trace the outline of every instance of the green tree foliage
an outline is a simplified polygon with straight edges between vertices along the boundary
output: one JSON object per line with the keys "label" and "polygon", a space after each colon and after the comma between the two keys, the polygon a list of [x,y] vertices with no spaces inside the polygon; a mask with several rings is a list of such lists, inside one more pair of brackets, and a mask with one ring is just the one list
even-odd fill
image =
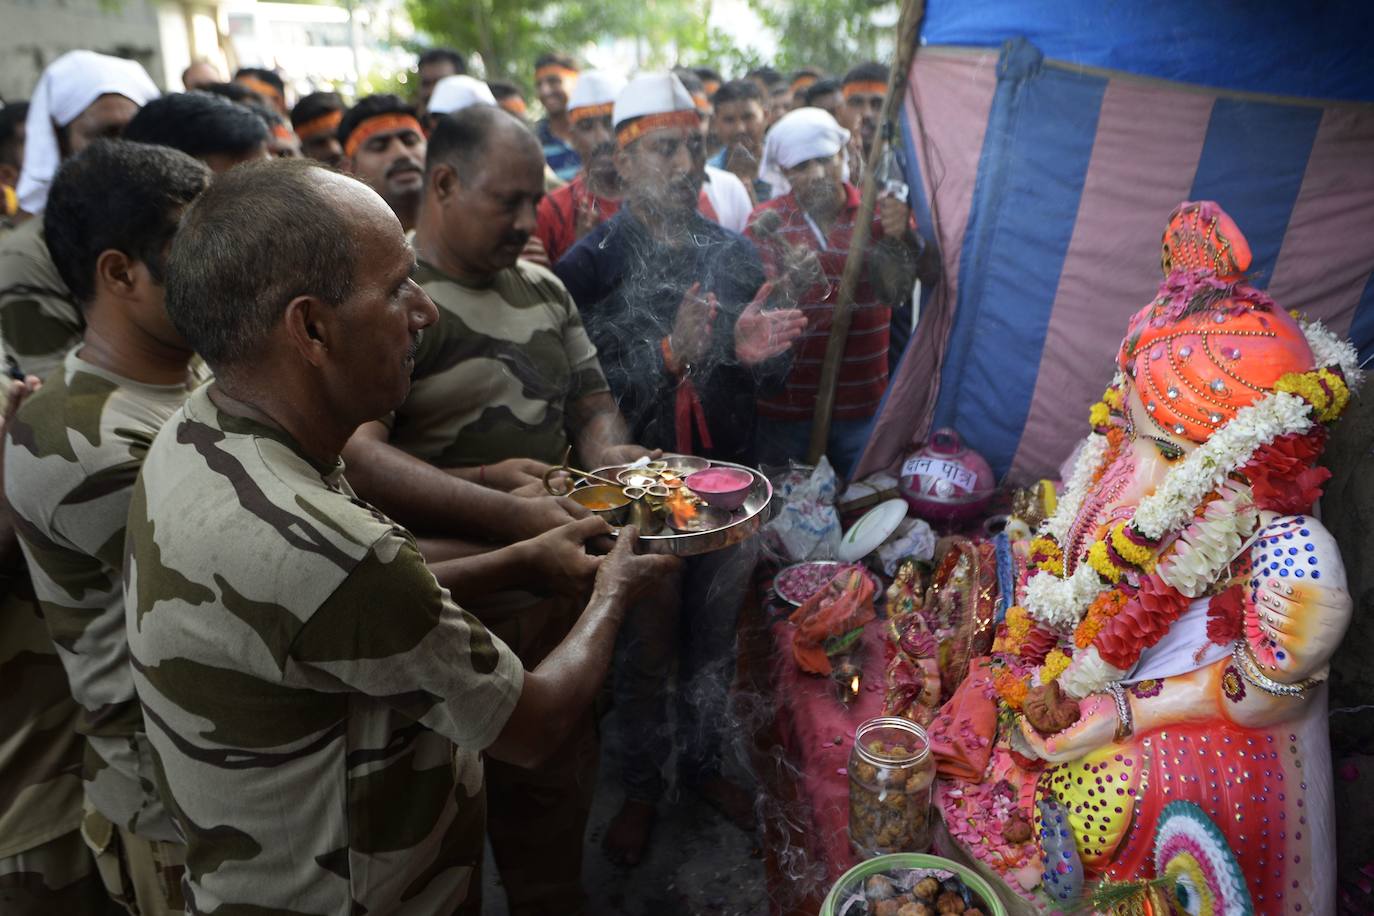
{"label": "green tree foliage", "polygon": [[841,74],[859,61],[888,58],[894,36],[898,4],[892,0],[749,0],[750,5],[764,23],[778,35],[779,53],[772,66],[785,73],[804,66],[815,66],[836,74]]}

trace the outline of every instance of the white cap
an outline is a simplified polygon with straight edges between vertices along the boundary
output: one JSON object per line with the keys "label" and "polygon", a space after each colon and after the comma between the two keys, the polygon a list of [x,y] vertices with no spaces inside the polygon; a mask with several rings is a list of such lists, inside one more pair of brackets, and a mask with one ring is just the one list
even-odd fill
{"label": "white cap", "polygon": [[613,121],[617,130],[625,121],[650,115],[671,113],[681,111],[698,112],[693,99],[676,75],[669,72],[639,74],[627,84],[615,98]]}
{"label": "white cap", "polygon": [[134,61],[83,50],[69,52],[56,59],[44,70],[34,91],[27,116],[25,154],[17,191],[23,209],[32,214],[41,213],[45,207],[48,189],[60,163],[61,156],[54,124],[65,128],[104,94],[122,95],[141,107],[159,96],[160,92],[141,65]]}
{"label": "white cap", "polygon": [[450,75],[439,80],[436,84],[427,109],[430,114],[449,114],[477,104],[489,105],[494,107],[498,104],[489,86],[484,82],[473,77],[465,75]]}
{"label": "white cap", "polygon": [[[781,171],[811,160],[835,155],[844,149],[850,138],[850,132],[839,125],[829,113],[822,109],[811,107],[803,107],[792,111],[782,117],[769,129],[765,140],[759,177],[771,184],[776,196],[790,189],[790,184]],[[848,180],[847,162],[844,167],[844,180]]]}
{"label": "white cap", "polygon": [[604,71],[594,70],[581,73],[569,97],[567,107],[570,112],[580,108],[598,107],[606,105],[612,105],[625,85],[625,81],[614,74]]}

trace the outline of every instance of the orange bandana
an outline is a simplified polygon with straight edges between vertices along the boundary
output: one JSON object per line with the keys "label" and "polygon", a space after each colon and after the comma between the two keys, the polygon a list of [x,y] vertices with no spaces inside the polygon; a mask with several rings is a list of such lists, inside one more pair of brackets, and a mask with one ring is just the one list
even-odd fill
{"label": "orange bandana", "polygon": [[571,81],[575,81],[579,74],[579,71],[558,65],[554,64],[550,64],[539,68],[535,71],[536,82],[547,76],[558,75],[562,77],[565,83]]}
{"label": "orange bandana", "polygon": [[265,81],[252,76],[241,76],[234,81],[254,92],[280,104],[284,102],[282,94],[276,87]]}
{"label": "orange bandana", "polygon": [[392,112],[365,119],[349,136],[344,148],[345,154],[350,157],[354,156],[363,143],[373,136],[384,132],[408,129],[415,131],[421,137],[425,136],[424,130],[418,121],[412,115]]}
{"label": "orange bandana", "polygon": [[705,80],[703,86],[708,97],[714,95],[721,85],[720,81],[712,80]]}
{"label": "orange bandana", "polygon": [[292,131],[281,123],[277,123],[272,126],[272,133],[275,138],[281,141],[290,142],[293,137]]}
{"label": "orange bandana", "polygon": [[711,114],[711,109],[710,103],[705,93],[692,93],[692,98],[697,110],[703,114]]}
{"label": "orange bandana", "polygon": [[678,127],[688,129],[700,129],[700,114],[694,109],[660,113],[643,116],[622,127],[617,130],[617,143],[620,148],[624,148],[647,133],[657,130]]}
{"label": "orange bandana", "polygon": [[858,94],[874,94],[884,96],[887,90],[886,84],[878,81],[856,81],[842,86],[842,95],[846,99]]}
{"label": "orange bandana", "polygon": [[575,124],[587,119],[612,116],[614,105],[613,101],[602,104],[582,106],[569,110],[568,116],[570,123]]}
{"label": "orange bandana", "polygon": [[804,90],[818,81],[818,77],[810,75],[803,75],[794,80],[789,88],[795,93]]}
{"label": "orange bandana", "polygon": [[335,110],[318,116],[305,122],[296,128],[297,136],[304,141],[326,133],[331,134],[335,133],[342,119],[343,114],[342,110]]}
{"label": "orange bandana", "polygon": [[523,98],[516,96],[512,96],[499,101],[499,107],[518,117],[524,117],[527,112],[527,106]]}

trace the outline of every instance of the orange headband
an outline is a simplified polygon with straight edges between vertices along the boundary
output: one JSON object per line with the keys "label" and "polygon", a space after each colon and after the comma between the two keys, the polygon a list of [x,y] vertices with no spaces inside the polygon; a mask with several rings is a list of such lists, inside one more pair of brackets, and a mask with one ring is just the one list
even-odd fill
{"label": "orange headband", "polygon": [[510,96],[500,101],[499,106],[503,109],[517,116],[522,117],[526,115],[527,111],[527,106],[523,98],[516,96]]}
{"label": "orange headband", "polygon": [[570,123],[575,124],[587,119],[613,116],[614,102],[608,102],[603,104],[581,106],[569,110],[568,116]]}
{"label": "orange headband", "polygon": [[652,114],[641,117],[617,130],[617,145],[622,149],[649,132],[662,129],[679,127],[687,129],[700,129],[700,114],[694,109]]}
{"label": "orange headband", "polygon": [[846,84],[842,87],[842,96],[847,99],[857,94],[874,94],[882,96],[886,94],[887,88],[886,84],[878,81],[857,81]]}
{"label": "orange headband", "polygon": [[721,85],[720,81],[712,80],[705,80],[703,86],[708,97],[714,95]]}
{"label": "orange headband", "polygon": [[692,98],[695,105],[699,112],[703,114],[711,114],[711,108],[710,103],[705,93],[692,93]]}
{"label": "orange headband", "polygon": [[284,125],[280,123],[275,123],[272,127],[272,133],[275,138],[282,141],[290,142],[293,137],[292,131]]}
{"label": "orange headband", "polygon": [[579,71],[555,64],[550,64],[537,69],[535,73],[536,81],[550,75],[557,75],[561,76],[565,79],[571,78],[575,79],[579,75]]}
{"label": "orange headband", "polygon": [[343,110],[335,110],[318,116],[307,121],[296,128],[297,136],[303,140],[310,139],[325,133],[335,133],[342,119]]}
{"label": "orange headband", "polygon": [[352,157],[363,143],[373,136],[387,131],[412,130],[422,137],[425,136],[422,126],[412,115],[400,113],[385,113],[364,120],[348,137],[344,149],[346,155]]}
{"label": "orange headband", "polygon": [[790,88],[794,92],[800,91],[805,89],[817,82],[819,78],[812,75],[803,75],[796,78],[792,83]]}
{"label": "orange headband", "polygon": [[279,102],[284,101],[281,91],[268,82],[252,76],[240,76],[235,81],[258,94],[266,96]]}

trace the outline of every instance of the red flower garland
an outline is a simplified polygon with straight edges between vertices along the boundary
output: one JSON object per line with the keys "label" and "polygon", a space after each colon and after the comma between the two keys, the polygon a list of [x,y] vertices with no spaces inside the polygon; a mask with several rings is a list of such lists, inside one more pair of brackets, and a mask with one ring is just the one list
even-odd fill
{"label": "red flower garland", "polygon": [[1189,605],[1190,599],[1166,584],[1154,574],[1141,577],[1139,588],[1116,615],[1105,623],[1094,644],[1103,660],[1120,669],[1128,669],[1134,665],[1143,650],[1156,644]]}
{"label": "red flower garland", "polygon": [[1226,645],[1241,637],[1243,633],[1243,620],[1244,600],[1242,586],[1235,585],[1212,597],[1209,603],[1208,612],[1207,634],[1210,641],[1218,645]]}
{"label": "red flower garland", "polygon": [[1285,435],[1259,447],[1241,472],[1250,483],[1257,508],[1278,512],[1283,515],[1298,515],[1310,512],[1312,506],[1321,495],[1321,487],[1331,475],[1328,469],[1314,466],[1323,451],[1327,434],[1327,428],[1317,425],[1309,433]]}

